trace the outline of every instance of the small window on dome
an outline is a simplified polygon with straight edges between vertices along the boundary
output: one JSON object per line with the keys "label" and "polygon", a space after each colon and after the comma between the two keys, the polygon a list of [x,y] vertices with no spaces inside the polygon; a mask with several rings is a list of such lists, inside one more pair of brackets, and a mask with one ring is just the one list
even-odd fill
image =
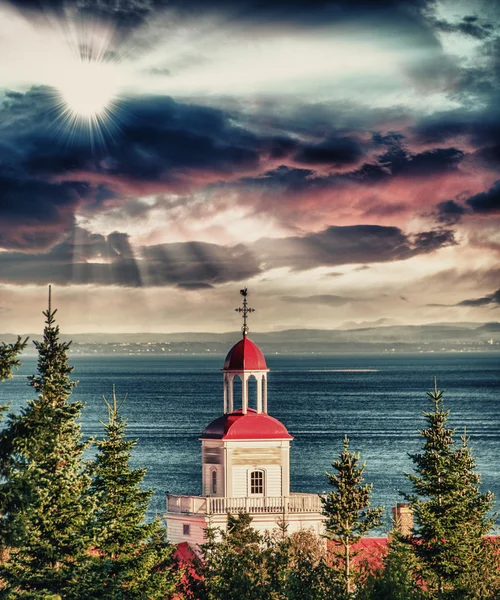
{"label": "small window on dome", "polygon": [[250,494],[255,495],[262,495],[264,492],[264,474],[262,470],[257,470],[250,473]]}

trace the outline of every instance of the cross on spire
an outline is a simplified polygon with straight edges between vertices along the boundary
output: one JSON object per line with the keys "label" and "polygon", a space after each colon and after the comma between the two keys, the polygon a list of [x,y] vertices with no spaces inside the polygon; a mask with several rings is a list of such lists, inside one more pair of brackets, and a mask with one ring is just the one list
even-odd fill
{"label": "cross on spire", "polygon": [[243,318],[243,322],[242,331],[244,336],[246,336],[249,330],[247,323],[247,317],[249,313],[255,312],[255,309],[248,307],[247,298],[248,292],[246,287],[239,291],[243,298],[243,306],[235,309],[236,312],[242,313]]}

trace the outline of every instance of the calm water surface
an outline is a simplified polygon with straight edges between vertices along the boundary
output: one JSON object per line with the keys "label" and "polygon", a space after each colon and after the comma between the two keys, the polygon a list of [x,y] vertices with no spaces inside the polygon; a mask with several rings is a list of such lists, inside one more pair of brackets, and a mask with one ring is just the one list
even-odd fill
{"label": "calm water surface", "polygon": [[[366,479],[374,484],[373,504],[389,508],[401,499],[397,491],[408,489],[404,474],[413,468],[408,455],[422,447],[417,430],[425,425],[421,411],[431,406],[425,393],[433,387],[434,374],[438,379],[438,387],[444,390],[446,406],[451,411],[450,424],[461,432],[466,425],[485,487],[500,496],[500,354],[427,354],[423,355],[343,356],[334,355],[296,356],[273,355],[266,357],[271,371],[268,384],[269,412],[283,422],[294,437],[291,454],[291,486],[293,491],[320,492],[326,489],[325,471],[331,471],[331,461],[341,448],[344,434],[349,434],[352,449],[360,451],[366,463]],[[164,492],[195,494],[201,493],[201,452],[198,437],[208,423],[222,413],[222,357],[143,357],[73,356],[71,361],[75,368],[74,377],[80,381],[72,396],[86,403],[82,423],[84,436],[101,436],[106,412],[102,395],[110,396],[114,384],[119,397],[129,394],[123,409],[129,422],[128,434],[139,440],[133,459],[134,465],[148,468],[145,484],[156,490],[150,512],[164,513]],[[0,385],[0,402],[13,401],[12,410],[18,410],[26,399],[34,397],[25,377],[36,370],[35,358],[28,358],[13,379]]]}

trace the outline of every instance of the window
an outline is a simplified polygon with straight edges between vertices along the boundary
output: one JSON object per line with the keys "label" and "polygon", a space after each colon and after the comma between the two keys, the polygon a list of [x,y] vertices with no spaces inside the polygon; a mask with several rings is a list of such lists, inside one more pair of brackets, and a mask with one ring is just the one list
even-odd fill
{"label": "window", "polygon": [[211,493],[213,494],[217,494],[217,472],[214,468],[211,473]]}
{"label": "window", "polygon": [[250,494],[264,494],[264,475],[263,471],[253,471],[250,475]]}
{"label": "window", "polygon": [[183,535],[185,536],[189,536],[190,534],[190,525],[188,524],[183,524]]}

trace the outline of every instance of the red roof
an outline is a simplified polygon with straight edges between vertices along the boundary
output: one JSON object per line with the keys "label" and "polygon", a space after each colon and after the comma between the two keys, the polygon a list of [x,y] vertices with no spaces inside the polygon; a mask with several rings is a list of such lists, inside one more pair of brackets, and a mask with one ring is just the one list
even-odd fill
{"label": "red roof", "polygon": [[200,439],[236,439],[240,440],[267,439],[293,439],[285,427],[281,422],[265,413],[258,413],[253,409],[249,409],[245,415],[240,408],[233,412],[222,416],[216,419],[209,424],[202,435]]}
{"label": "red roof", "polygon": [[[388,537],[363,537],[360,541],[352,545],[352,551],[357,555],[353,558],[355,563],[365,563],[371,570],[375,570],[383,566],[383,560],[388,551]],[[335,555],[339,550],[342,555],[344,551],[342,546],[333,542],[332,540],[327,540],[327,548]]]}
{"label": "red roof", "polygon": [[257,345],[252,342],[246,335],[240,341],[233,346],[227,355],[224,364],[224,371],[241,371],[245,370],[249,371],[262,370],[268,370],[264,355]]}

